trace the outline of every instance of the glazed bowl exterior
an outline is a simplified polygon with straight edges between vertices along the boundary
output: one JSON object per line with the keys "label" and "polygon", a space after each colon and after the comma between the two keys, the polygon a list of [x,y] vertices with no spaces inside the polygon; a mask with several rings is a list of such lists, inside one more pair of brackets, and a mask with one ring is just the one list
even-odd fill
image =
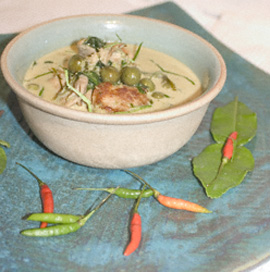
{"label": "glazed bowl exterior", "polygon": [[[177,151],[188,142],[199,126],[211,101],[217,96],[222,89],[226,78],[226,67],[222,57],[217,50],[202,38],[187,30],[177,26],[157,20],[137,16],[125,15],[83,15],[63,18],[44,23],[26,30],[14,38],[6,47],[1,57],[1,66],[4,77],[15,93],[25,119],[32,131],[45,146],[63,158],[79,164],[94,167],[116,169],[135,167],[153,163],[162,160]],[[116,115],[81,112],[53,104],[33,95],[23,87],[22,82],[27,69],[37,59],[47,53],[70,44],[74,41],[91,35],[99,37],[105,40],[115,40],[117,34],[127,43],[136,44],[143,42],[144,46],[158,50],[174,57],[189,66],[202,82],[207,82],[203,94],[189,103],[158,112]]]}

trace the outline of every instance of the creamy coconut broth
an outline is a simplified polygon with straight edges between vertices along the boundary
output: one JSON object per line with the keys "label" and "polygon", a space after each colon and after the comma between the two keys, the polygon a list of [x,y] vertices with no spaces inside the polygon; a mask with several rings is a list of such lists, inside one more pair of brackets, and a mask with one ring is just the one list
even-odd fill
{"label": "creamy coconut broth", "polygon": [[141,45],[129,45],[122,43],[122,41],[107,43],[95,37],[83,39],[71,45],[52,52],[35,61],[25,74],[24,86],[32,93],[48,101],[78,110],[102,113],[137,113],[162,110],[185,103],[199,96],[202,92],[201,83],[195,74],[185,65],[179,61],[161,52],[146,48]]}

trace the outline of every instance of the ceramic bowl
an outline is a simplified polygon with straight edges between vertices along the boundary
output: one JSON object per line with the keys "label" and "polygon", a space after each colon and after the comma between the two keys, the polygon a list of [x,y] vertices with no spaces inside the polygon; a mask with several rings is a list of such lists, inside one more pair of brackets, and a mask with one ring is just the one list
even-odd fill
{"label": "ceramic bowl", "polygon": [[[222,57],[216,49],[205,40],[191,32],[178,26],[157,20],[137,16],[125,15],[83,15],[63,18],[47,22],[30,28],[16,36],[6,47],[1,58],[1,67],[6,80],[17,96],[24,118],[35,135],[45,146],[63,158],[82,165],[100,168],[118,169],[135,167],[153,163],[162,160],[177,151],[188,142],[199,126],[211,101],[218,95],[224,84],[226,76],[226,67]],[[91,35],[106,39],[115,39],[116,34],[123,38],[126,43],[137,43],[143,41],[144,46],[158,50],[177,58],[191,68],[202,82],[208,79],[204,92],[201,96],[186,104],[158,112],[138,114],[124,114],[118,115],[81,112],[56,105],[43,100],[33,95],[24,88],[22,84],[25,72],[33,61],[47,53],[70,44],[75,40]]]}

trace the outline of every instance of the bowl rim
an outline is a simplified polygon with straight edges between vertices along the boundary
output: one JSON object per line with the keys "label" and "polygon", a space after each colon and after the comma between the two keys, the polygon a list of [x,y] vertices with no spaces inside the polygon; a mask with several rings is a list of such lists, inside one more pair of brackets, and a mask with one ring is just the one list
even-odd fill
{"label": "bowl rim", "polygon": [[[209,104],[220,92],[226,80],[227,73],[225,61],[217,49],[210,43],[200,36],[189,30],[177,25],[161,20],[136,15],[122,14],[81,14],[62,17],[46,21],[35,25],[28,28],[17,35],[8,43],[3,52],[1,58],[1,67],[4,78],[17,96],[25,102],[35,108],[59,117],[76,121],[99,124],[125,125],[132,124],[138,124],[158,122],[179,117],[180,116],[187,114]],[[179,29],[191,35],[206,45],[213,52],[217,59],[220,66],[220,74],[214,86],[204,94],[193,100],[184,104],[160,111],[131,114],[115,114],[93,113],[86,112],[72,109],[55,104],[38,97],[31,93],[19,84],[12,76],[8,69],[8,58],[11,48],[19,41],[21,37],[34,30],[45,25],[58,21],[62,21],[74,18],[80,18],[83,17],[126,18],[131,18],[159,23],[170,27]]]}

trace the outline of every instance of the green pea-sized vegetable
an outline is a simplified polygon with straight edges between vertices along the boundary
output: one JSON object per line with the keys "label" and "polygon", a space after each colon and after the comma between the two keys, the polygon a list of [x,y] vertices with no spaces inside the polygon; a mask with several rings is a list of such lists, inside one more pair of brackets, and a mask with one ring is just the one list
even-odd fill
{"label": "green pea-sized vegetable", "polygon": [[106,66],[102,68],[101,68],[100,72],[101,78],[103,82],[109,82],[113,84],[117,83],[119,81],[120,77],[120,72],[113,66]]}
{"label": "green pea-sized vegetable", "polygon": [[[79,190],[98,191],[104,191],[110,193],[115,192],[113,193],[119,197],[129,199],[137,199],[140,195],[142,191],[138,189],[131,189],[119,187],[116,191],[114,187],[110,187],[108,188],[72,188],[75,190]],[[147,198],[153,195],[153,191],[151,189],[147,189],[143,191],[142,197]]]}
{"label": "green pea-sized vegetable", "polygon": [[76,55],[73,55],[70,59],[68,63],[68,70],[73,73],[79,72],[83,71],[85,63],[85,62],[84,58],[80,55],[78,54],[74,54]]}
{"label": "green pea-sized vegetable", "polygon": [[82,218],[83,216],[69,214],[51,213],[34,213],[24,218],[24,219],[28,221],[33,221],[44,222],[54,224],[61,224],[72,223],[76,222]]}
{"label": "green pea-sized vegetable", "polygon": [[[217,143],[209,145],[197,156],[192,161],[194,175],[198,178],[205,189],[207,196],[211,198],[219,198],[230,189],[241,184],[248,172],[253,170],[254,166],[254,159],[251,152],[246,148],[241,146],[248,142],[255,136],[257,127],[257,121],[256,114],[249,109],[246,105],[238,101],[238,96],[233,101],[222,107],[216,109],[213,115],[211,126],[211,132],[214,139]],[[237,137],[233,141],[233,156],[225,163],[221,163],[224,159],[224,154],[223,154],[227,139],[231,137],[232,132],[237,132]]]}
{"label": "green pea-sized vegetable", "polygon": [[149,78],[142,78],[139,83],[139,85],[141,85],[146,88],[149,92],[151,92],[155,90],[155,85],[151,79]]}
{"label": "green pea-sized vegetable", "polygon": [[[110,198],[113,193],[109,194],[106,198],[101,201],[99,205],[77,221],[72,223],[62,224],[55,225],[40,229],[40,228],[27,229],[22,231],[21,234],[25,236],[38,237],[48,237],[64,235],[74,232],[75,232],[80,229],[97,210]],[[70,216],[73,217],[73,215]]]}
{"label": "green pea-sized vegetable", "polygon": [[131,86],[133,86],[139,83],[141,77],[141,73],[139,69],[137,67],[133,67],[127,66],[128,67],[124,67],[121,72],[121,81],[125,84]]}

